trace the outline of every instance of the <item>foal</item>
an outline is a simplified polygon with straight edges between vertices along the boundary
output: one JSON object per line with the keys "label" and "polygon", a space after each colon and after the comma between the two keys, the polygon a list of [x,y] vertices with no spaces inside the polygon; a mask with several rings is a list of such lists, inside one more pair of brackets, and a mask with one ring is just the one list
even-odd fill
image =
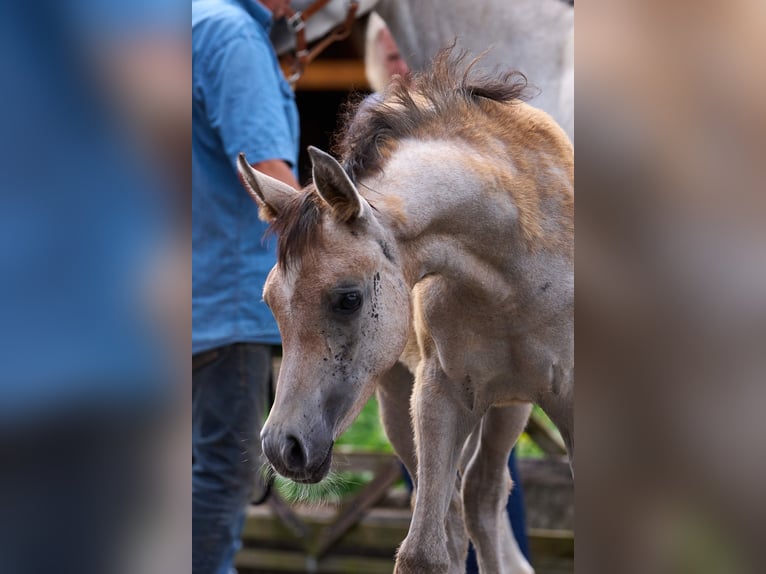
{"label": "foal", "polygon": [[461,69],[461,60],[443,52],[429,73],[415,77],[410,89],[395,84],[351,121],[341,144],[342,165],[326,153],[310,147],[314,184],[301,193],[252,169],[241,155],[239,165],[242,179],[278,235],[278,263],[266,282],[264,297],[278,321],[283,338],[284,356],[273,409],[262,431],[263,449],[277,472],[301,482],[319,482],[329,471],[333,441],[346,429],[375,390],[376,380],[392,368],[414,332],[418,357],[411,405],[417,461],[416,496],[410,532],[397,553],[396,573],[459,573],[463,567],[450,542],[447,522],[461,451],[469,435],[475,431],[479,444],[462,480],[466,527],[477,548],[481,569],[491,573],[507,571],[496,528],[489,530],[472,507],[498,516],[507,494],[505,465],[509,451],[523,429],[530,403],[540,403],[560,429],[571,456],[573,452],[573,149],[564,132],[544,113],[521,102],[523,84],[509,81],[514,77],[478,78]]}

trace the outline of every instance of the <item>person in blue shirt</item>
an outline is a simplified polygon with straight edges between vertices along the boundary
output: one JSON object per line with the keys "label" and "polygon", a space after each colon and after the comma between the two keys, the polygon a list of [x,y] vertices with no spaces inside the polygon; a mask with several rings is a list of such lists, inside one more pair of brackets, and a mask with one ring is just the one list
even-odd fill
{"label": "person in blue shirt", "polygon": [[268,35],[273,21],[285,15],[288,0],[194,0],[192,4],[192,54],[193,58],[192,147],[193,284],[192,289],[193,417],[193,574],[227,574],[233,571],[233,559],[238,548],[248,502],[266,495],[258,474],[263,461],[258,434],[270,399],[272,349],[281,342],[276,322],[262,299],[263,282],[276,261],[273,238],[263,237],[267,226],[258,219],[258,208],[238,180],[235,158],[242,151],[255,168],[296,188],[299,138],[298,113],[293,94],[282,74]]}

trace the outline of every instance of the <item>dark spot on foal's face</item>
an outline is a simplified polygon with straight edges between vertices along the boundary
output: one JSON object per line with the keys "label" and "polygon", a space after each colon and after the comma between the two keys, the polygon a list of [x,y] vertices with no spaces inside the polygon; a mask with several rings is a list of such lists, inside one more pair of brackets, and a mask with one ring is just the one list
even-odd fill
{"label": "dark spot on foal's face", "polygon": [[378,240],[378,243],[381,248],[383,254],[389,261],[393,263],[394,261],[393,257],[390,250],[388,243],[382,240]]}

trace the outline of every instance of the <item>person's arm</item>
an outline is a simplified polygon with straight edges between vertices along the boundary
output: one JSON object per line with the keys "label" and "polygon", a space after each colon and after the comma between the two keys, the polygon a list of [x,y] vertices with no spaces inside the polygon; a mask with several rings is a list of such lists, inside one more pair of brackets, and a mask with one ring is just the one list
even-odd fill
{"label": "person's arm", "polygon": [[259,171],[277,179],[289,185],[298,190],[300,189],[300,186],[292,171],[292,170],[286,162],[281,160],[267,160],[256,163],[253,163],[252,166]]}
{"label": "person's arm", "polygon": [[214,51],[200,71],[204,80],[201,84],[208,120],[220,137],[224,152],[232,163],[232,168],[236,174],[236,157],[243,152],[254,168],[280,180],[297,189],[300,187],[291,169],[291,161],[295,155],[297,134],[293,133],[285,107],[284,81],[279,75],[271,46],[252,35],[239,34]]}

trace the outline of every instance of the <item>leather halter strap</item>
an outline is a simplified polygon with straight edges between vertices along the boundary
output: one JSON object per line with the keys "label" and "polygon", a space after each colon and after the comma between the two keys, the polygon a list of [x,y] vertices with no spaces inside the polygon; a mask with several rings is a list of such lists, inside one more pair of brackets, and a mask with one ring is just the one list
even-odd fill
{"label": "leather halter strap", "polygon": [[293,11],[289,6],[287,12],[287,19],[288,27],[296,34],[296,48],[290,59],[291,74],[287,79],[292,86],[302,76],[307,65],[311,62],[332,43],[347,38],[351,31],[359,5],[358,0],[348,0],[348,10],[345,21],[336,27],[326,36],[309,49],[305,33],[306,21],[326,6],[332,0],[316,0],[303,11]]}

